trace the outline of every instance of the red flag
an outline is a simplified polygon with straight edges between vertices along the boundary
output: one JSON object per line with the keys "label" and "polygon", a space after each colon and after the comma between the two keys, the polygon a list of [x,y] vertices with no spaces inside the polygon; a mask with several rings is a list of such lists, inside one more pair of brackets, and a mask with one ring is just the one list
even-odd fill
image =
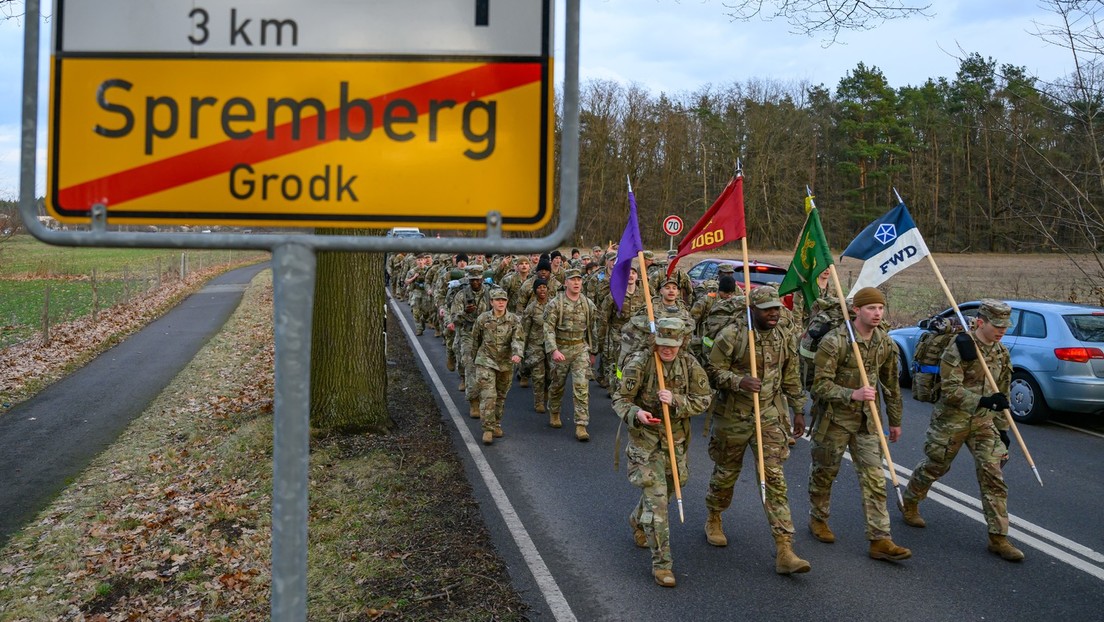
{"label": "red flag", "polygon": [[677,254],[668,264],[667,275],[671,274],[680,258],[687,255],[715,248],[746,237],[746,227],[741,174],[737,174],[702,217],[688,232],[679,244]]}

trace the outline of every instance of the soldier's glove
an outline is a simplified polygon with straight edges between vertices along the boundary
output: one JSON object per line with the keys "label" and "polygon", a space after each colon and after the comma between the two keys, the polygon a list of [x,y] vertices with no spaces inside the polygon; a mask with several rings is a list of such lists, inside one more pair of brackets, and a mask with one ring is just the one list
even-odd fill
{"label": "soldier's glove", "polygon": [[1008,451],[1010,445],[1010,438],[1007,430],[999,430],[999,436],[1001,441]]}
{"label": "soldier's glove", "polygon": [[1009,408],[1009,403],[1007,397],[1001,393],[995,393],[988,396],[980,398],[978,403],[979,407],[986,408],[993,411],[1001,411]]}
{"label": "soldier's glove", "polygon": [[969,334],[963,333],[955,337],[955,343],[958,349],[962,361],[967,362],[973,361],[977,359],[977,350],[973,339]]}

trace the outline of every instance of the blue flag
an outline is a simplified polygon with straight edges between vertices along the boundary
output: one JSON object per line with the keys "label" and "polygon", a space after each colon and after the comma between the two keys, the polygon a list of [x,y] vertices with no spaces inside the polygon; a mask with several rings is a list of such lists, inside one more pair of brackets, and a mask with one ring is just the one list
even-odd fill
{"label": "blue flag", "polygon": [[919,262],[930,253],[921,235],[903,202],[867,226],[850,244],[843,252],[843,256],[856,258],[864,261],[863,267],[848,296],[850,298],[857,291],[865,287],[876,287],[897,273]]}
{"label": "blue flag", "polygon": [[629,197],[630,211],[627,224],[618,246],[616,261],[610,279],[610,290],[613,300],[619,311],[621,310],[626,293],[632,261],[643,249],[639,230],[635,198],[630,188],[628,195]]}

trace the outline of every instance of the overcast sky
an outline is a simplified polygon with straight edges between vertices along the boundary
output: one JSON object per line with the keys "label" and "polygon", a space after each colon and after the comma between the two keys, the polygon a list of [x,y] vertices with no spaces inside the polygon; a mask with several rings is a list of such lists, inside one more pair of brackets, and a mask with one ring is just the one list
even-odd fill
{"label": "overcast sky", "polygon": [[[817,83],[832,88],[860,62],[879,68],[893,87],[922,84],[928,77],[954,77],[964,53],[977,52],[996,61],[1025,67],[1029,73],[1048,81],[1068,74],[1072,66],[1069,53],[1034,38],[1035,22],[1053,23],[1055,17],[1039,7],[1039,0],[930,0],[932,18],[917,17],[886,23],[866,32],[842,32],[838,42],[826,47],[823,38],[790,33],[791,26],[781,21],[732,21],[721,0],[582,0],[580,72],[582,79],[607,79],[642,85],[653,92],[686,93],[709,84],[718,86],[760,78]],[[22,58],[22,20],[9,19],[0,23],[0,198],[15,198],[18,192],[19,140]],[[45,133],[39,138],[38,195],[43,191]],[[43,76],[40,118],[45,131],[46,81]],[[557,25],[563,24],[563,0],[557,0]],[[562,28],[557,28],[557,52],[562,60]],[[49,40],[48,26],[43,32],[44,46]]]}

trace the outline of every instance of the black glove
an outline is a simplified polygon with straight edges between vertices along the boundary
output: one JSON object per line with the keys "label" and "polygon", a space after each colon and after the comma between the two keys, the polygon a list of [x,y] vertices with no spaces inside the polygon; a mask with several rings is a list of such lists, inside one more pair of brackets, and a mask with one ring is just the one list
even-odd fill
{"label": "black glove", "polygon": [[979,399],[978,406],[984,408],[994,411],[999,411],[1009,409],[1009,403],[1007,397],[1001,393],[995,393]]}
{"label": "black glove", "polygon": [[977,356],[977,350],[973,339],[969,334],[963,333],[955,337],[955,343],[957,347],[962,361],[967,362],[976,360]]}
{"label": "black glove", "polygon": [[1008,450],[1010,446],[1010,438],[1007,430],[999,430],[999,436],[1001,441]]}

